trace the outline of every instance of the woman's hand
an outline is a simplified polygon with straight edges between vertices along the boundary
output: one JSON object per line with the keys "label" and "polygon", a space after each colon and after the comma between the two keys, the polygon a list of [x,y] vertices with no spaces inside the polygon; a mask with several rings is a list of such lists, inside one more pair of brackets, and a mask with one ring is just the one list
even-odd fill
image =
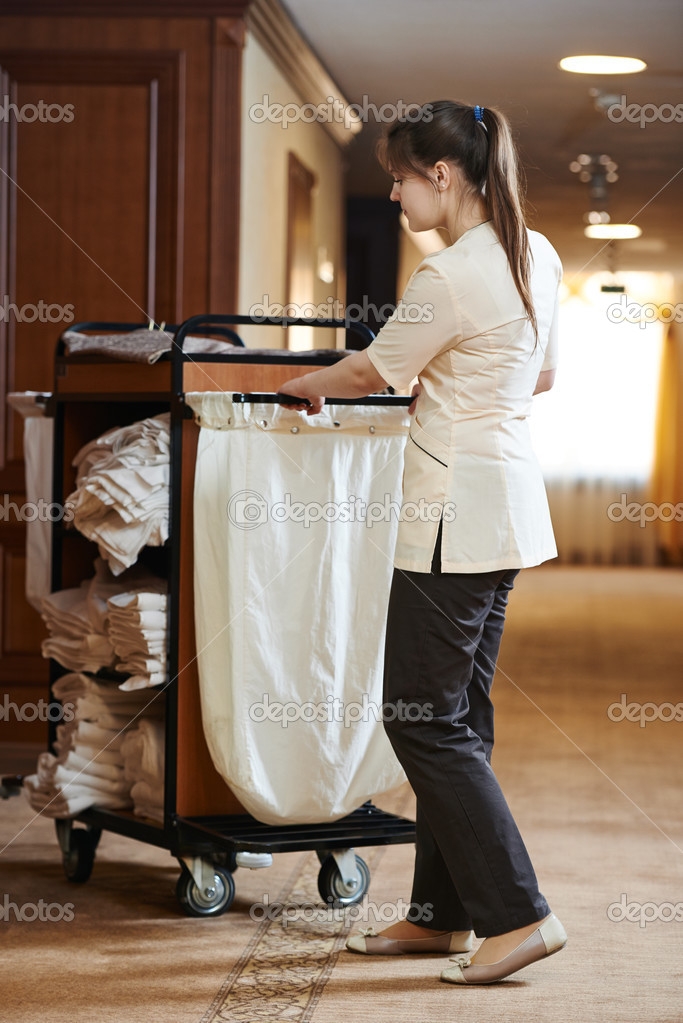
{"label": "woman's hand", "polygon": [[421,392],[422,388],[421,384],[417,383],[412,387],[411,395],[414,399],[408,408],[409,414],[413,414],[415,410],[417,402],[418,397]]}
{"label": "woman's hand", "polygon": [[321,412],[326,399],[322,396],[311,396],[307,391],[306,376],[303,376],[287,381],[279,387],[277,393],[306,398],[310,405],[302,403],[300,404],[291,404],[287,403],[285,407],[295,410],[305,410],[308,416],[313,415]]}
{"label": "woman's hand", "polygon": [[310,407],[294,403],[286,407],[297,409],[305,408],[307,415],[313,415],[320,412],[325,402],[323,395],[328,395],[333,403],[336,398],[362,398],[388,386],[374,366],[365,349],[347,354],[332,365],[325,367],[286,381],[278,388],[278,392],[308,399],[311,403]]}

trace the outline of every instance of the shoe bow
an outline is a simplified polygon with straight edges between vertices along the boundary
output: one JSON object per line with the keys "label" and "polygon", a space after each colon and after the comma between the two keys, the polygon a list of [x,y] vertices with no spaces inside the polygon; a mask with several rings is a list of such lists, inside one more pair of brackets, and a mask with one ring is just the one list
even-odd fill
{"label": "shoe bow", "polygon": [[460,956],[451,959],[450,961],[456,963],[459,967],[463,968],[467,967],[471,965],[471,958],[467,956]]}

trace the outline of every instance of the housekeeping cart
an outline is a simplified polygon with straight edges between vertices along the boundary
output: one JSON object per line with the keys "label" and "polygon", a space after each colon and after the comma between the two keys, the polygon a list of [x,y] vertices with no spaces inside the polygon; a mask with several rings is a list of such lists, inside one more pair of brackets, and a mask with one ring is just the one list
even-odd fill
{"label": "housekeeping cart", "polygon": [[[102,355],[67,354],[62,340],[57,345],[53,394],[48,407],[54,421],[53,500],[61,504],[74,488],[73,458],[83,445],[110,429],[166,412],[170,413],[170,538],[163,548],[143,548],[139,560],[145,567],[168,579],[167,684],[145,691],[165,704],[164,822],[157,824],[126,811],[89,808],[72,818],[55,821],[66,877],[76,883],[89,879],[101,833],[106,830],[169,850],[182,866],[176,889],[180,905],[189,916],[218,916],[230,907],[235,894],[234,871],[239,866],[254,868],[270,865],[273,853],[315,850],[321,863],[317,884],[322,900],[341,908],[362,901],[371,880],[366,863],[354,851],[356,847],[415,842],[415,822],[381,810],[368,801],[340,820],[318,824],[266,825],[249,815],[215,769],[205,741],[201,721],[193,609],[193,483],[199,430],[183,398],[186,393],[202,391],[234,392],[235,400],[283,401],[275,390],[284,373],[296,374],[334,363],[348,353],[335,349],[298,351],[245,348],[237,328],[253,324],[283,327],[302,326],[353,331],[369,344],[374,334],[364,325],[343,320],[206,315],[192,317],[176,329],[173,350],[152,365],[119,361]],[[92,572],[93,544],[75,530],[55,522],[52,539],[52,592],[77,585]],[[182,348],[188,335],[227,338],[235,345],[227,354],[189,355]],[[144,324],[91,322],[74,325],[73,330],[95,333],[124,333],[145,328]],[[408,405],[412,399],[384,393],[360,400],[359,404]],[[2,795],[18,792],[22,777],[2,778]],[[122,678],[101,670],[95,679],[117,685]],[[66,670],[51,661],[52,682]]]}

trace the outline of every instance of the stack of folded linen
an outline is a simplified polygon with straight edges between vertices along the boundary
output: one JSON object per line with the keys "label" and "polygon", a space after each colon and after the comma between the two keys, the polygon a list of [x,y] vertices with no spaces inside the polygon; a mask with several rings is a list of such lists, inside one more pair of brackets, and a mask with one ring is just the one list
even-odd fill
{"label": "stack of folded linen", "polygon": [[115,764],[99,759],[89,767],[88,773],[70,766],[63,765],[51,754],[46,752],[39,755],[36,774],[24,778],[23,788],[33,809],[49,817],[68,817],[73,816],[92,806],[111,809],[126,809],[131,807],[130,786],[123,776],[118,759],[119,753],[108,754],[117,758]]}
{"label": "stack of folded linen", "polygon": [[65,667],[75,671],[95,671],[105,667],[114,667],[114,650],[106,634],[105,621],[107,610],[107,599],[121,590],[121,584],[111,578],[103,562],[99,558],[95,564],[95,576],[82,582],[79,587],[55,592],[42,599],[42,615],[51,636],[42,643],[42,653],[45,658],[53,658]]}
{"label": "stack of folded linen", "polygon": [[144,721],[156,720],[162,712],[161,701],[150,701],[121,692],[117,688],[98,683],[81,673],[72,673],[61,677],[53,686],[54,696],[62,702],[64,722],[57,727],[56,756],[47,752],[39,755],[36,773],[24,779],[24,790],[33,808],[51,817],[72,816],[93,805],[113,809],[124,809],[132,806],[131,781],[126,777],[122,746],[126,731]]}
{"label": "stack of folded linen", "polygon": [[[95,577],[82,582],[78,588],[59,591],[42,599],[42,615],[51,636],[42,643],[43,656],[52,658],[73,671],[97,671],[102,668],[114,668],[124,672],[130,669],[117,663],[117,654],[109,630],[109,613],[108,600],[117,596],[134,598],[140,590],[148,600],[165,608],[165,581],[139,568],[127,572],[125,578],[113,579],[101,558],[95,562]],[[157,680],[145,684],[159,684]]]}
{"label": "stack of folded linen", "polygon": [[137,591],[120,594],[108,600],[107,634],[114,651],[117,670],[131,675],[119,688],[128,691],[158,685],[166,681],[167,598],[165,593]]}
{"label": "stack of folded linen", "polygon": [[72,462],[78,469],[76,490],[67,498],[66,505],[73,510],[74,525],[81,533],[98,543],[101,556],[107,560],[113,574],[118,575],[135,562],[141,549],[146,545],[162,546],[168,538],[170,439],[170,418],[168,412],[108,432],[83,447]]}
{"label": "stack of folded linen", "polygon": [[125,735],[121,747],[121,752],[124,762],[124,775],[131,785],[131,795],[134,805],[134,813],[139,816],[162,822],[164,810],[164,731],[163,722],[155,719],[145,718]]}

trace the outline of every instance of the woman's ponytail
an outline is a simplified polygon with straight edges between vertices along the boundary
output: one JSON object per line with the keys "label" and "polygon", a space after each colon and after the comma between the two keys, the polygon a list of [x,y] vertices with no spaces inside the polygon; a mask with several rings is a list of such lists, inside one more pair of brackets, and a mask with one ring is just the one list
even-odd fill
{"label": "woman's ponytail", "polygon": [[486,127],[489,148],[485,181],[485,201],[492,224],[507,256],[512,276],[536,336],[538,332],[530,285],[530,251],[522,201],[523,189],[520,181],[521,171],[516,149],[507,120],[497,110],[486,108],[482,113],[482,124]]}

